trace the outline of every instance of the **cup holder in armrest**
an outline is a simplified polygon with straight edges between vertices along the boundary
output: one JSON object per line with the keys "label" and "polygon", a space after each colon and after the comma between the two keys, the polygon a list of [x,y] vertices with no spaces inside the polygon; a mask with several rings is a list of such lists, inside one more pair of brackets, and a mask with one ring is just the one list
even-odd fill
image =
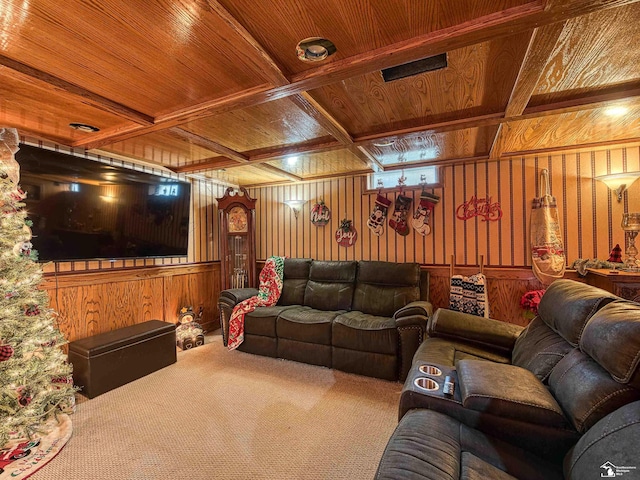
{"label": "cup holder in armrest", "polygon": [[419,377],[414,380],[414,385],[420,389],[428,391],[435,391],[439,389],[439,384],[431,378]]}
{"label": "cup holder in armrest", "polygon": [[442,374],[442,370],[437,367],[430,365],[422,365],[419,367],[419,371],[424,374],[430,376],[441,376]]}

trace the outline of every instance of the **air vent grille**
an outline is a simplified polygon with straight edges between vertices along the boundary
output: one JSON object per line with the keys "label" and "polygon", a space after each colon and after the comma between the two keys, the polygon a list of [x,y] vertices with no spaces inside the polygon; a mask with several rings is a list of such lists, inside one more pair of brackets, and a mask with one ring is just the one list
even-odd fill
{"label": "air vent grille", "polygon": [[447,67],[447,53],[437,55],[383,70],[381,71],[384,82],[388,82],[430,71],[438,70]]}

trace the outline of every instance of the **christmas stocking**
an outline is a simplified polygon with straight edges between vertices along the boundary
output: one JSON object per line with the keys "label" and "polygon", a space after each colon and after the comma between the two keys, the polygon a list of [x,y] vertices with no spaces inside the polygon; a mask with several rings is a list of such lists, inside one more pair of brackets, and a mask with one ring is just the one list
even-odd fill
{"label": "christmas stocking", "polygon": [[408,215],[412,200],[412,198],[399,194],[396,199],[393,215],[389,222],[389,226],[399,234],[405,237],[409,232],[409,226],[407,222]]}
{"label": "christmas stocking", "polygon": [[381,236],[384,231],[384,224],[386,220],[388,209],[391,204],[391,200],[390,200],[379,194],[378,193],[374,208],[370,216],[367,221],[367,225],[375,236]]}
{"label": "christmas stocking", "polygon": [[423,191],[420,197],[420,202],[413,215],[412,223],[415,230],[423,236],[430,234],[431,230],[431,219],[434,207],[439,200],[438,196],[428,193]]}

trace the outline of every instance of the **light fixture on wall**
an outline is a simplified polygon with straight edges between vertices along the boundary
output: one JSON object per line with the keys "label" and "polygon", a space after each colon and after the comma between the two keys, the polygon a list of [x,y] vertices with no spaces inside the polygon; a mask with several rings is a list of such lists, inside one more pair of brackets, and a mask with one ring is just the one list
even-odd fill
{"label": "light fixture on wall", "polygon": [[622,201],[622,196],[625,190],[640,177],[640,170],[635,172],[629,172],[613,174],[603,175],[595,177],[594,178],[604,183],[612,190],[616,193],[618,202]]}
{"label": "light fixture on wall", "polygon": [[283,202],[293,211],[295,219],[299,218],[298,217],[298,216],[300,209],[306,202],[306,200],[298,199],[290,199]]}

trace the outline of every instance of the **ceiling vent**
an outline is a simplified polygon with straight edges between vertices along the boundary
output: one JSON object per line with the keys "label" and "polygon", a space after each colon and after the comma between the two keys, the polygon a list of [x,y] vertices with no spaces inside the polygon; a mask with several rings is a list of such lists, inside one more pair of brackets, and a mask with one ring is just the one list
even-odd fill
{"label": "ceiling vent", "polygon": [[447,67],[447,54],[443,53],[438,55],[408,63],[382,70],[381,72],[384,81],[387,82],[404,78],[422,73],[441,69]]}

